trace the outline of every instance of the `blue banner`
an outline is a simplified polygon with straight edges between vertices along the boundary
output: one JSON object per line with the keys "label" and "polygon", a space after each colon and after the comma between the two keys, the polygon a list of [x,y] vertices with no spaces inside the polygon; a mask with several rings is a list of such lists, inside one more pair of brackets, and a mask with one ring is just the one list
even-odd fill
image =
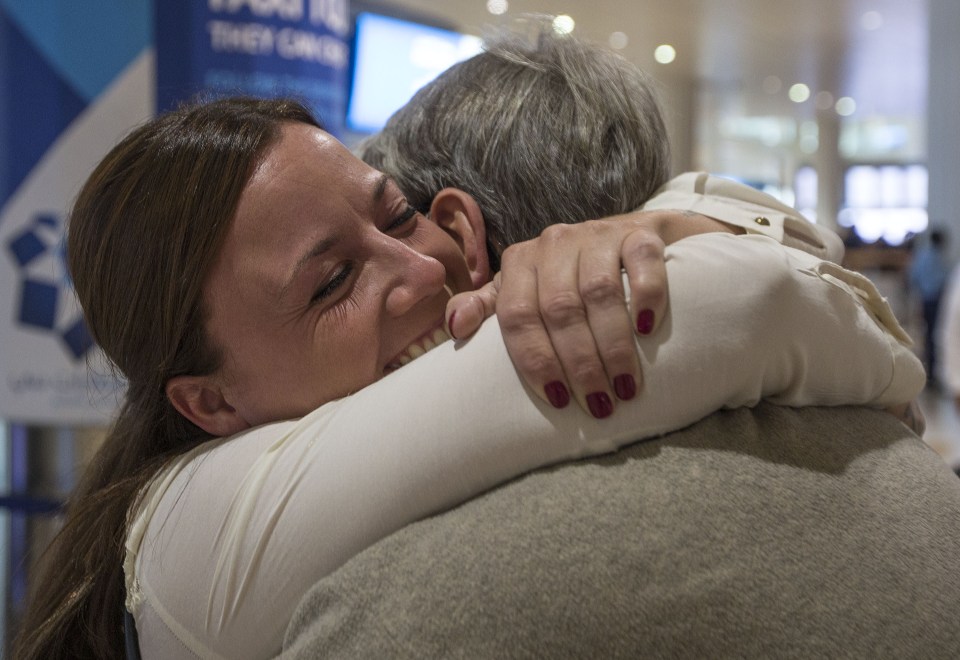
{"label": "blue banner", "polygon": [[347,95],[351,24],[347,0],[195,0],[191,2],[157,2],[155,12],[156,29],[158,105],[160,110],[169,109],[181,101],[200,94],[215,95],[291,96],[304,102],[317,114],[331,134],[341,135]]}
{"label": "blue banner", "polygon": [[63,229],[68,208],[84,179],[108,149],[131,127],[153,115],[154,89],[151,1],[81,2],[58,0],[0,0],[0,347],[0,417],[16,422],[47,424],[103,424],[111,415],[123,386],[102,363],[85,326],[64,264]]}

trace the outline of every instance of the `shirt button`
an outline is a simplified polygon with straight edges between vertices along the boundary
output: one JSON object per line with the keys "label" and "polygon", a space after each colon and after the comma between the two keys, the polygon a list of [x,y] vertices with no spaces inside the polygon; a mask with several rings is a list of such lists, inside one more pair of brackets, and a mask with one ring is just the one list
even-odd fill
{"label": "shirt button", "polygon": [[767,217],[759,216],[754,219],[755,223],[761,226],[770,226],[770,222]]}

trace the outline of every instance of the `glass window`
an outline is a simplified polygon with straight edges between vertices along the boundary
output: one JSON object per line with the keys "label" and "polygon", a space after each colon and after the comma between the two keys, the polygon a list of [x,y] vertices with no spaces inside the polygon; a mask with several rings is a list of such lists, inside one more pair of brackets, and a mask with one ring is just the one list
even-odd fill
{"label": "glass window", "polygon": [[861,240],[871,243],[881,240],[890,245],[900,245],[911,236],[923,232],[927,227],[928,221],[926,208],[927,186],[927,168],[921,164],[905,165],[857,165],[847,169],[844,180],[844,205],[838,217],[839,224],[853,229]]}

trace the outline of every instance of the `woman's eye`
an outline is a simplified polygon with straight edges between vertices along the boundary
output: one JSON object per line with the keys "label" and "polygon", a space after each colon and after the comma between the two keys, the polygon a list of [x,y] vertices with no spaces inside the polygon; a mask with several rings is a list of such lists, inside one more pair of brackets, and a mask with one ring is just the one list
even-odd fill
{"label": "woman's eye", "polygon": [[340,286],[346,282],[350,275],[353,268],[352,264],[346,264],[326,283],[316,291],[311,299],[311,304],[318,303],[334,294]]}
{"label": "woman's eye", "polygon": [[401,227],[416,215],[417,213],[416,209],[408,205],[404,211],[397,217],[390,222],[384,231],[387,232],[393,231]]}

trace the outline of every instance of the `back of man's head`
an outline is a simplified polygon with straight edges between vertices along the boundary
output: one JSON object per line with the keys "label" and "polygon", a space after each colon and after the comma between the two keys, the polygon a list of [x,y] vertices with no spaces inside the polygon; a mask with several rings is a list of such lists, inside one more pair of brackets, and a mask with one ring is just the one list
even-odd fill
{"label": "back of man's head", "polygon": [[425,212],[436,193],[446,186],[461,188],[472,194],[483,210],[492,256],[510,244],[538,236],[546,226],[559,222],[571,223],[631,211],[644,203],[669,178],[669,143],[649,77],[621,57],[570,37],[545,32],[533,40],[516,37],[505,38],[489,47],[487,51],[453,67],[421,90],[390,119],[383,131],[359,145],[359,157],[395,178],[413,206]]}

